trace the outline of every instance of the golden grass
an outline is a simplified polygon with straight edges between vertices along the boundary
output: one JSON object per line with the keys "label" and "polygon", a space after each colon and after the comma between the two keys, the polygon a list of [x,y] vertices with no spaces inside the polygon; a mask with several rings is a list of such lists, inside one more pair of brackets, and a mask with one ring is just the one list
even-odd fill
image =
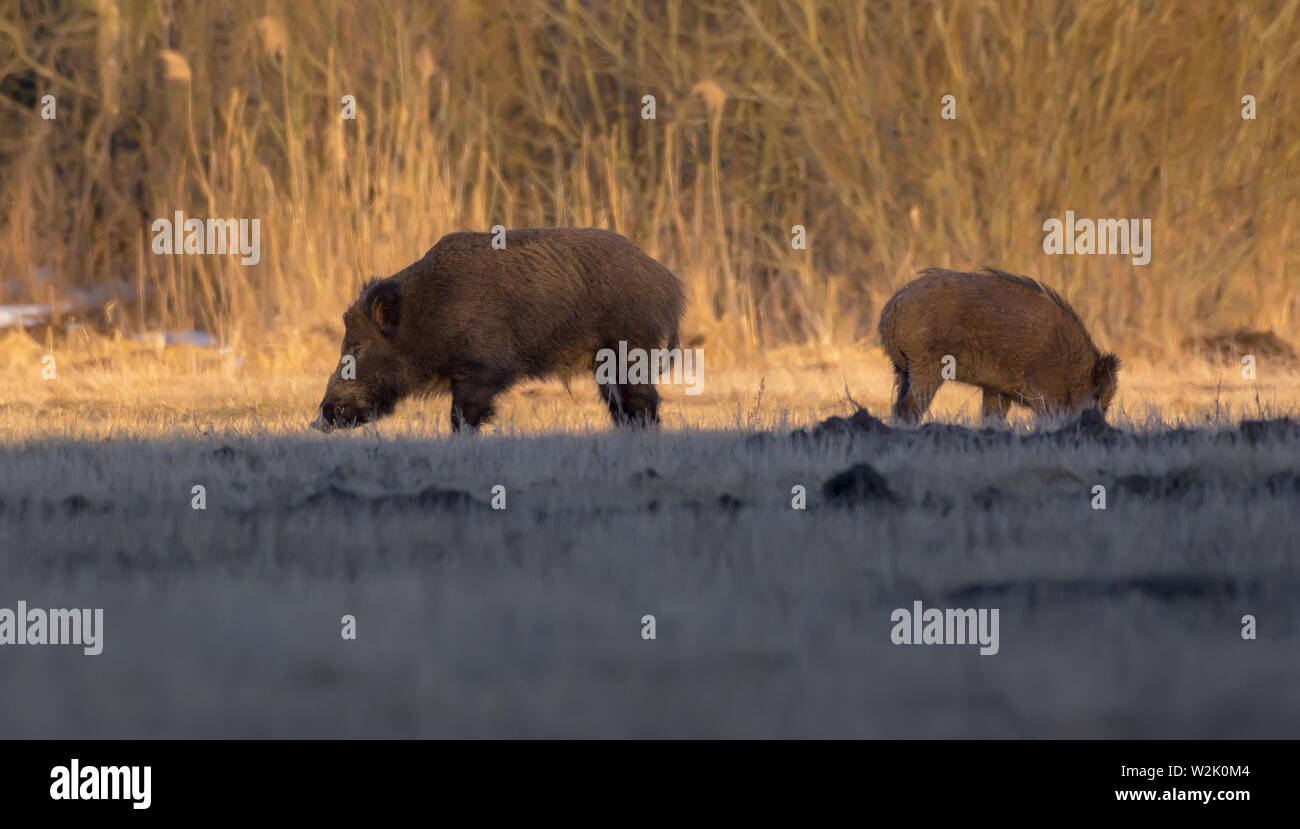
{"label": "golden grass", "polygon": [[[220,353],[214,350],[85,336],[68,341],[54,351],[54,379],[43,379],[45,347],[23,333],[0,335],[0,382],[7,391],[0,405],[0,444],[56,437],[102,438],[112,436],[160,437],[226,433],[306,434],[334,362],[333,346],[322,334],[315,349],[267,346]],[[854,410],[854,402],[887,420],[891,399],[892,370],[879,348],[790,346],[769,349],[760,357],[742,360],[705,350],[700,395],[686,395],[682,388],[661,384],[663,425],[670,430],[791,429]],[[1300,367],[1260,363],[1256,380],[1243,380],[1238,369],[1201,362],[1157,363],[1138,358],[1125,365],[1111,420],[1144,429],[1181,423],[1196,425],[1223,424],[1245,417],[1293,415],[1300,411]],[[574,378],[571,397],[558,381],[524,383],[502,397],[488,434],[604,431],[611,428],[593,383]],[[394,416],[356,434],[431,436],[449,434],[449,397],[404,401]],[[950,382],[940,390],[928,416],[935,420],[975,421],[979,418],[979,390]],[[1012,424],[1030,427],[1034,420],[1024,410],[1013,412]]]}
{"label": "golden grass", "polygon": [[[363,277],[407,265],[448,230],[537,225],[596,225],[621,231],[683,275],[690,297],[688,330],[746,358],[779,344],[849,347],[872,341],[878,305],[920,267],[995,265],[1045,278],[1075,303],[1104,345],[1174,345],[1184,334],[1245,324],[1284,333],[1300,324],[1300,236],[1294,232],[1300,193],[1300,109],[1296,100],[1298,0],[1228,4],[1055,0],[877,3],[747,0],[715,4],[504,0],[375,3],[178,0],[165,4],[112,0],[66,6],[23,0],[0,9],[0,298],[46,301],[66,289],[124,280],[148,300],[117,306],[108,329],[202,326],[234,345],[261,345],[333,325]],[[178,209],[191,216],[261,218],[263,262],[243,268],[234,257],[153,255],[149,223]],[[1082,217],[1150,217],[1155,236],[1151,265],[1135,269],[1124,256],[1045,256],[1041,223],[1072,208]],[[56,95],[58,119],[40,119],[40,97]],[[795,224],[807,226],[809,250],[790,249]],[[939,118],[942,95],[955,96],[957,120]],[[1239,117],[1245,93],[1257,99],[1257,120]],[[357,120],[341,118],[343,95],[356,97]],[[640,117],[646,94],[657,97],[656,120]]]}

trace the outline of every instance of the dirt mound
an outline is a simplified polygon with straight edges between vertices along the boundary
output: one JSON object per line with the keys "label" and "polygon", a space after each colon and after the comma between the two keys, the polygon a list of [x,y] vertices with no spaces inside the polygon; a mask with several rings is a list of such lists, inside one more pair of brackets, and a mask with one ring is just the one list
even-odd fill
{"label": "dirt mound", "polygon": [[900,502],[899,498],[890,488],[885,478],[869,464],[859,463],[835,475],[823,485],[823,495],[828,503],[843,506],[850,506],[879,503],[896,504]]}
{"label": "dirt mound", "polygon": [[1200,355],[1210,360],[1236,364],[1242,356],[1249,354],[1259,359],[1279,360],[1289,362],[1299,362],[1300,358],[1295,348],[1272,332],[1255,330],[1241,327],[1234,330],[1186,338],[1181,344],[1184,351]]}

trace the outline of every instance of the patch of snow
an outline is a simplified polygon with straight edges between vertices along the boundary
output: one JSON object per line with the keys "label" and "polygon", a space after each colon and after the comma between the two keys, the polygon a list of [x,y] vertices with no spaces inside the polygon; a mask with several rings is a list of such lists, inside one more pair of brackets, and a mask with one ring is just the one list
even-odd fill
{"label": "patch of snow", "polygon": [[217,348],[224,353],[230,350],[221,346],[218,339],[208,332],[197,330],[171,330],[149,332],[133,335],[133,339],[148,342],[157,346],[186,345],[202,348]]}

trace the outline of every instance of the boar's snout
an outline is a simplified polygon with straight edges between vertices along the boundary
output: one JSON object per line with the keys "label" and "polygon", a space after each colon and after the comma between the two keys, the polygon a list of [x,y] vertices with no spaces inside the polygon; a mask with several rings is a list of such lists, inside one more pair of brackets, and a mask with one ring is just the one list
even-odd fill
{"label": "boar's snout", "polygon": [[326,400],[320,406],[317,419],[310,424],[312,428],[327,433],[336,428],[350,428],[372,420],[371,415],[369,411],[343,403],[337,403]]}
{"label": "boar's snout", "polygon": [[334,413],[334,408],[333,404],[323,402],[318,408],[317,417],[309,423],[312,428],[323,433],[330,433],[335,427],[333,419]]}

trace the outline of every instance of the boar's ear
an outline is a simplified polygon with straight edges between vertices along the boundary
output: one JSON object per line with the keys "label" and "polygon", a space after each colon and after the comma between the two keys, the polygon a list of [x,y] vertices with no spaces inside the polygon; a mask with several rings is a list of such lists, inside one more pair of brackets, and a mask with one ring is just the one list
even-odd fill
{"label": "boar's ear", "polygon": [[383,281],[375,284],[367,291],[365,304],[366,314],[375,324],[386,338],[392,338],[397,332],[400,316],[400,287],[390,281]]}

